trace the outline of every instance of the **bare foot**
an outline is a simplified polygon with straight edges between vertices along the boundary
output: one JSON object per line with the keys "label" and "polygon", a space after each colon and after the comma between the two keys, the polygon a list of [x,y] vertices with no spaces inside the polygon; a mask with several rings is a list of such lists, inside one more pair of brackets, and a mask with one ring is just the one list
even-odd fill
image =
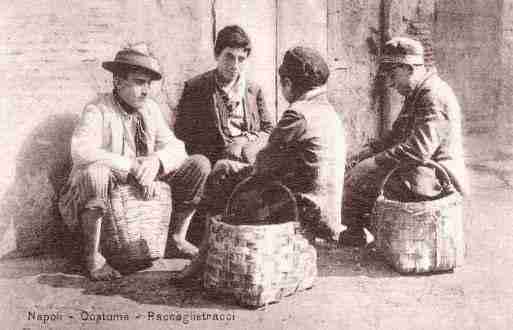
{"label": "bare foot", "polygon": [[204,264],[204,258],[201,258],[198,254],[198,257],[194,258],[185,268],[178,272],[173,272],[171,278],[171,283],[185,283],[198,278],[202,273],[203,268]]}
{"label": "bare foot", "polygon": [[115,269],[110,266],[106,261],[104,257],[100,253],[96,253],[92,256],[86,257],[86,266],[89,278],[93,281],[108,281],[121,278],[121,274]]}
{"label": "bare foot", "polygon": [[173,235],[172,234],[171,239],[174,250],[172,254],[175,256],[180,257],[193,258],[197,255],[199,251],[197,247],[186,240],[178,237],[179,236]]}

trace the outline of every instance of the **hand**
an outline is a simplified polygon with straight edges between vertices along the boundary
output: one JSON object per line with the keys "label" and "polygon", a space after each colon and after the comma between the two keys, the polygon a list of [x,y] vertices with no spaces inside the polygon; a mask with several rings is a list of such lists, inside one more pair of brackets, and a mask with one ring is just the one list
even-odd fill
{"label": "hand", "polygon": [[153,199],[156,195],[157,187],[157,183],[158,182],[154,181],[147,186],[142,186],[143,199],[148,200]]}
{"label": "hand", "polygon": [[212,170],[209,178],[214,185],[219,185],[229,177],[233,176],[249,165],[238,161],[227,160],[225,161],[221,161],[217,163]]}
{"label": "hand", "polygon": [[368,174],[377,170],[378,166],[375,161],[374,157],[373,157],[362,160],[346,173],[346,183],[350,185],[355,182],[358,182],[361,177],[368,175]]}
{"label": "hand", "polygon": [[247,138],[249,142],[252,142],[257,140],[259,136],[255,133],[249,132],[244,132],[243,135]]}
{"label": "hand", "polygon": [[160,166],[160,161],[158,157],[154,155],[146,157],[138,157],[131,168],[131,172],[139,183],[143,186],[149,186],[155,179],[158,173]]}

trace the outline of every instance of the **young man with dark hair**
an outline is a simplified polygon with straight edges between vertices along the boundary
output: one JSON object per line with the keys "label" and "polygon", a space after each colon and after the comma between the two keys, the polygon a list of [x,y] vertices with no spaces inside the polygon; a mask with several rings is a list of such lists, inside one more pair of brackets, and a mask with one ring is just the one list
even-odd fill
{"label": "young man with dark hair", "polygon": [[68,182],[62,191],[59,206],[62,216],[71,231],[82,233],[85,269],[92,280],[108,280],[120,277],[120,273],[109,265],[100,251],[100,238],[102,223],[110,201],[110,189],[117,184],[135,183],[141,190],[146,198],[151,198],[155,191],[155,180],[161,180],[170,184],[173,194],[173,209],[171,219],[171,233],[169,239],[180,252],[193,257],[197,252],[197,248],[185,239],[190,220],[203,193],[203,187],[210,172],[209,160],[200,155],[187,157],[183,143],[174,136],[165,120],[157,103],[150,98],[151,81],[162,79],[157,60],[149,55],[147,47],[142,43],[118,52],[114,61],[103,62],[103,67],[113,73],[114,88],[112,93],[101,94],[94,100],[86,105],[80,120],[72,136],[71,147],[73,166]]}
{"label": "young man with dark hair", "polygon": [[186,82],[177,109],[177,115],[174,129],[176,136],[184,142],[188,153],[205,155],[213,165],[220,159],[226,158],[241,161],[247,163],[253,163],[256,154],[266,142],[273,125],[270,113],[267,110],[262,90],[258,85],[246,79],[245,74],[246,63],[251,51],[251,42],[245,31],[238,26],[232,25],[224,28],[218,33],[214,49],[214,55],[217,62],[216,68],[193,78]]}
{"label": "young man with dark hair", "polygon": [[[210,211],[217,214],[223,210],[230,193],[238,182],[251,175],[260,183],[277,180],[286,186],[295,194],[298,204],[301,225],[308,231],[311,237],[318,237],[330,242],[337,242],[343,229],[341,211],[345,163],[345,135],[342,122],[332,105],[328,102],[326,85],[329,75],[329,68],[320,54],[311,48],[303,47],[296,47],[287,51],[279,70],[281,90],[284,97],[290,104],[273,130],[266,145],[257,155],[254,166],[231,160],[220,160],[214,167],[206,187],[205,202],[211,205]],[[185,278],[198,273],[204,263],[206,245],[202,245],[198,256],[177,278]]]}

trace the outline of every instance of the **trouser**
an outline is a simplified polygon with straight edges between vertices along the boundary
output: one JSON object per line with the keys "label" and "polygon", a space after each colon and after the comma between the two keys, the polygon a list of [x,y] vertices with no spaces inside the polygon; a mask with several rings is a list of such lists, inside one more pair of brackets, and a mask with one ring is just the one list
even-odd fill
{"label": "trouser", "polygon": [[[376,200],[383,188],[384,196],[390,199],[406,202],[415,202],[436,199],[442,191],[442,186],[434,170],[428,167],[422,166],[399,168],[393,172],[387,182],[384,182],[386,175],[393,169],[389,168],[378,167],[368,171],[360,171],[357,164],[353,169],[348,171],[345,182],[343,197],[343,223],[351,228],[358,228],[369,227],[370,216]],[[360,173],[357,177],[351,177],[352,173]]]}
{"label": "trouser", "polygon": [[[123,184],[132,183],[129,177],[121,175],[101,163],[94,163],[75,173],[75,177],[71,178],[68,183],[63,189],[59,203],[59,208],[64,221],[72,231],[78,230],[79,221],[81,213],[87,209],[98,209],[104,212],[107,210],[110,202],[110,191],[118,184]],[[172,192],[173,206],[173,212],[180,212],[187,209],[197,207],[203,195],[205,184],[211,169],[210,163],[207,158],[201,155],[192,155],[186,159],[180,167],[168,175],[158,179],[169,184]]]}

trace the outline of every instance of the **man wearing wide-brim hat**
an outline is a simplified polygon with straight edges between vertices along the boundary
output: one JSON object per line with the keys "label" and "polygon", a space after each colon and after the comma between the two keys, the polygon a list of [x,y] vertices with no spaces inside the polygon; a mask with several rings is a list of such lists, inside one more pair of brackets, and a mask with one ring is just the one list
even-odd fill
{"label": "man wearing wide-brim hat", "polygon": [[344,245],[363,245],[366,241],[363,228],[369,227],[369,214],[378,195],[378,190],[386,174],[395,167],[400,167],[389,180],[386,189],[391,198],[402,201],[419,201],[437,199],[442,192],[442,188],[438,173],[434,169],[420,165],[428,160],[435,161],[447,170],[456,188],[462,193],[465,189],[465,169],[464,165],[461,126],[461,110],[456,97],[450,86],[440,78],[434,68],[428,68],[424,63],[424,48],[420,42],[409,38],[397,37],[387,42],[384,47],[380,70],[385,75],[387,86],[394,89],[405,98],[402,109],[393,125],[391,132],[384,139],[374,142],[359,155],[359,161],[347,174],[344,188],[343,219],[348,228],[341,236],[340,243]]}
{"label": "man wearing wide-brim hat", "polygon": [[73,164],[69,179],[62,192],[59,204],[62,217],[72,232],[82,233],[85,269],[92,280],[107,280],[119,277],[119,272],[110,266],[100,252],[100,236],[103,218],[108,208],[110,190],[114,184],[135,184],[147,199],[155,195],[156,179],[166,182],[172,187],[173,209],[171,220],[171,235],[169,239],[177,250],[188,256],[192,256],[197,253],[197,248],[185,240],[189,223],[202,194],[203,187],[210,170],[210,164],[204,156],[187,156],[183,143],[174,136],[163,116],[159,105],[151,99],[151,83],[162,78],[158,61],[150,55],[147,46],[141,43],[119,51],[113,61],[104,62],[102,66],[113,74],[113,92],[99,95],[85,106],[80,120],[73,134],[71,142],[71,152]]}

